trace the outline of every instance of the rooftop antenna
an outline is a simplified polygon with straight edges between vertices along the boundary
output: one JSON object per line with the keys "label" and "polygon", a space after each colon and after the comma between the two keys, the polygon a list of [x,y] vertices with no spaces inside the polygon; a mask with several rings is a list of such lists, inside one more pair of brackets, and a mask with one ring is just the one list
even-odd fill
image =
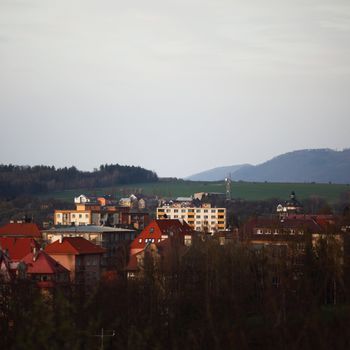
{"label": "rooftop antenna", "polygon": [[231,174],[230,172],[226,178],[225,177],[226,191],[226,200],[231,200],[231,185],[232,181],[231,178]]}

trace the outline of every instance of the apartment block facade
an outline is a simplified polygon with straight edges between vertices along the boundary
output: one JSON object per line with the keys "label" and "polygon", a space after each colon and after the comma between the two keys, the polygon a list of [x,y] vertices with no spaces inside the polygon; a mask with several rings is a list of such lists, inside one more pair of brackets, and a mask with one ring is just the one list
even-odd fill
{"label": "apartment block facade", "polygon": [[193,229],[197,231],[212,232],[226,230],[226,208],[213,208],[209,206],[203,207],[184,207],[165,206],[157,208],[157,219],[176,219],[183,220]]}

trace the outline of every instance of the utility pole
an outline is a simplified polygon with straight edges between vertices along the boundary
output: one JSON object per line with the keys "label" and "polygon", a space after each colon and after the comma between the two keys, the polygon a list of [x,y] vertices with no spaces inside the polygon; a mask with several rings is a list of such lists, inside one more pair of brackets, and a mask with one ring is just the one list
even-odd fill
{"label": "utility pole", "polygon": [[[114,337],[116,335],[115,330],[104,330],[102,327],[101,332],[102,333],[94,335],[94,337],[99,337],[101,340],[100,350],[104,350],[104,338],[107,337]],[[104,332],[110,333],[112,334],[107,334]]]}

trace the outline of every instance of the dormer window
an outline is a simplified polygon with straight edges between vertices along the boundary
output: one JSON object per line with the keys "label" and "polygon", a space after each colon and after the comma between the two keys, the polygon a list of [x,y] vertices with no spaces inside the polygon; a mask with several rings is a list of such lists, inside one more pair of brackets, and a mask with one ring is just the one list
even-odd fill
{"label": "dormer window", "polygon": [[149,231],[150,234],[154,233],[154,228],[152,226]]}

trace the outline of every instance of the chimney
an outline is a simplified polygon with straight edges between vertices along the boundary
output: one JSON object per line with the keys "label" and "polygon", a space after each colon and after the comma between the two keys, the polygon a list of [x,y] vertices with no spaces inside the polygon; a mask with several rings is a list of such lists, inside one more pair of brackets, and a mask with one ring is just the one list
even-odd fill
{"label": "chimney", "polygon": [[62,235],[60,235],[59,238],[59,242],[61,245],[62,241]]}
{"label": "chimney", "polygon": [[37,258],[37,250],[35,246],[33,248],[33,262],[35,262]]}

